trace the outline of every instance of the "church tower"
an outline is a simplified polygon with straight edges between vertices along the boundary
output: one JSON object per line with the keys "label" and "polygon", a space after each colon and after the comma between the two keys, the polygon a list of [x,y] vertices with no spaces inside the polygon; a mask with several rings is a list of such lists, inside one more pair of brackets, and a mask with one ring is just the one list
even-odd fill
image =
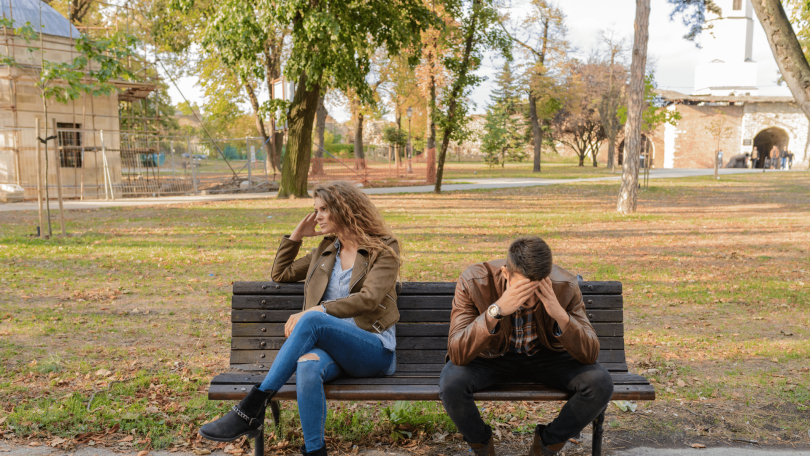
{"label": "church tower", "polygon": [[726,96],[731,95],[758,95],[757,72],[758,64],[751,59],[754,26],[753,11],[750,0],[714,0],[722,12],[722,18],[712,13],[707,13],[707,23],[714,26],[702,33],[702,46],[699,63],[695,70],[694,89],[693,94]]}

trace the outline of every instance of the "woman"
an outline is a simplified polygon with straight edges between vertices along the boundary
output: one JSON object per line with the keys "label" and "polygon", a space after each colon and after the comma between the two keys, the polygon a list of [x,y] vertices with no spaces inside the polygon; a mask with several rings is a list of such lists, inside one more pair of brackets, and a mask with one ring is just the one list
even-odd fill
{"label": "woman", "polygon": [[[306,215],[290,235],[282,237],[272,269],[272,279],[278,282],[295,282],[305,280],[304,310],[291,316],[285,326],[285,341],[263,382],[254,386],[245,398],[223,417],[202,427],[199,432],[202,437],[218,441],[231,441],[241,436],[256,437],[264,421],[265,408],[274,395],[292,375],[296,374],[297,399],[305,443],[301,450],[304,455],[325,455],[324,429],[327,412],[323,383],[342,376],[361,377],[376,377],[393,374],[396,368],[395,349],[395,324],[400,319],[395,296],[400,263],[398,242],[369,198],[354,186],[345,182],[330,182],[316,187],[314,191],[314,212]],[[296,260],[303,238],[325,235],[319,246],[303,257]]]}

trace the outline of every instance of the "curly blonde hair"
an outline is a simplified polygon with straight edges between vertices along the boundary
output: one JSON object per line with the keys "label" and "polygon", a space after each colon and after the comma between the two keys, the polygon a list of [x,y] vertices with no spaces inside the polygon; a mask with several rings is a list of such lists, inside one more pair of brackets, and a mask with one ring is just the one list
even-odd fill
{"label": "curly blonde hair", "polygon": [[384,251],[389,251],[401,264],[401,256],[381,239],[386,236],[396,239],[380,213],[368,196],[349,182],[341,181],[330,181],[316,186],[313,192],[313,197],[319,197],[329,210],[330,218],[339,229],[338,237],[351,240],[359,245],[369,247],[375,256]]}

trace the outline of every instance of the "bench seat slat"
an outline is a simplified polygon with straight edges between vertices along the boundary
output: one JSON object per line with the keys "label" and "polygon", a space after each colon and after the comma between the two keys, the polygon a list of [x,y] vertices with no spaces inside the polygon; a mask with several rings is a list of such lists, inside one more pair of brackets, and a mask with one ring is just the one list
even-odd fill
{"label": "bench seat slat", "polygon": [[[243,281],[238,281],[233,283],[233,295],[275,295],[282,294],[303,295],[303,282],[291,283],[277,283],[270,281],[247,282]],[[403,282],[398,295],[451,295],[455,293],[456,282]],[[579,283],[583,295],[607,294],[622,295],[622,283],[617,281],[585,281]]]}
{"label": "bench seat slat", "polygon": [[[303,295],[233,295],[232,300],[232,309],[246,310],[251,309],[278,310],[293,310],[300,311],[303,307]],[[454,295],[399,295],[397,301],[399,310],[423,309],[445,310],[450,308]],[[622,295],[584,295],[583,300],[587,309],[621,309],[623,305]]]}
{"label": "bench seat slat", "polygon": [[[329,382],[329,384],[438,384],[440,372],[398,372],[393,375],[376,378],[342,378]],[[265,377],[266,373],[254,373],[227,373],[219,374],[211,380],[211,385],[222,384],[236,384],[251,385],[262,382]],[[645,384],[649,383],[646,378],[637,374],[623,373],[611,373],[614,384]],[[526,384],[526,380],[516,380],[504,384]],[[286,383],[295,385],[295,375]]]}
{"label": "bench seat slat", "polygon": [[[280,349],[283,344],[287,339],[283,337],[233,337],[231,341],[231,350],[251,350],[274,349]],[[414,349],[447,349],[447,337],[402,337],[397,337],[397,349],[401,350]],[[624,342],[623,338],[613,337],[603,337],[599,339],[601,349],[606,349],[621,350],[624,346]]]}
{"label": "bench seat slat", "polygon": [[[267,337],[284,337],[284,329],[282,324],[256,323],[232,323],[232,337],[254,336]],[[449,324],[442,323],[428,324],[413,324],[403,323],[397,325],[396,332],[398,336],[440,336],[447,337],[449,333]],[[623,323],[591,323],[598,337],[623,337],[624,330]]]}
{"label": "bench seat slat", "polygon": [[[336,400],[378,401],[383,400],[425,400],[440,401],[438,385],[401,385],[394,389],[387,385],[324,385],[326,399]],[[502,385],[495,388],[475,393],[475,400],[504,401],[542,401],[567,400],[572,394],[540,385]],[[652,385],[615,385],[612,400],[655,400],[655,392]],[[208,395],[209,400],[241,400],[250,388],[243,385],[220,385],[210,385]],[[295,386],[285,385],[273,398],[280,400],[294,400],[296,396]]]}
{"label": "bench seat slat", "polygon": [[[238,309],[232,311],[231,320],[235,323],[286,323],[290,316],[300,311],[300,309],[292,310],[248,310]],[[450,308],[440,310],[426,310],[422,309],[412,310],[400,310],[400,322],[426,322],[446,323],[450,321]],[[607,310],[587,309],[586,314],[589,319],[592,323],[615,322],[623,322],[623,311],[614,309]]]}
{"label": "bench seat slat", "polygon": [[[432,350],[404,350],[396,349],[397,364],[406,364],[443,363],[447,352],[446,349]],[[279,350],[273,349],[267,350],[232,350],[230,360],[231,364],[266,363],[270,364],[275,358]],[[598,358],[598,362],[625,362],[625,355],[623,350],[600,350]]]}
{"label": "bench seat slat", "polygon": [[[444,363],[432,363],[428,364],[397,364],[397,372],[440,372],[444,366]],[[242,364],[231,363],[230,368],[233,370],[249,372],[252,371],[267,372],[271,363],[263,364],[248,363]],[[599,363],[610,372],[629,372],[626,363],[623,362],[619,363]]]}

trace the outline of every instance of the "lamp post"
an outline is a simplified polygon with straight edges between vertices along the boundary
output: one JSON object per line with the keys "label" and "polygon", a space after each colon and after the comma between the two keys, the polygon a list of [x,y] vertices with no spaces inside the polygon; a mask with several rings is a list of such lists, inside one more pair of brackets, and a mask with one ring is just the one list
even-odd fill
{"label": "lamp post", "polygon": [[408,120],[408,126],[409,134],[408,139],[407,152],[408,164],[407,173],[413,173],[412,164],[412,160],[411,162],[412,157],[411,134],[411,118],[413,114],[413,111],[411,107],[409,107],[406,112]]}

